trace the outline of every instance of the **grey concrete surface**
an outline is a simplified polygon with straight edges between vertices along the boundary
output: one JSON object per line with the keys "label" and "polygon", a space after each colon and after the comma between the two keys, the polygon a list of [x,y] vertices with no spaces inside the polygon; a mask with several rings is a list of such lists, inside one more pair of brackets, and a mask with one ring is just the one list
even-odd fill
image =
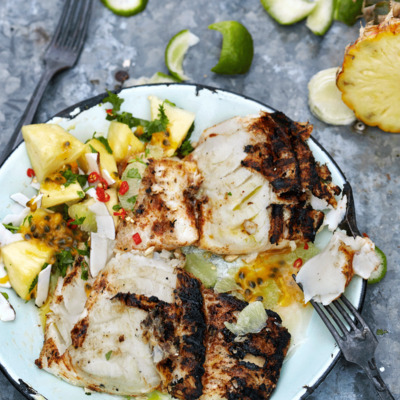
{"label": "grey concrete surface", "polygon": [[[42,122],[66,107],[97,94],[118,84],[114,76],[116,71],[125,69],[131,77],[149,76],[158,71],[167,72],[164,62],[164,50],[170,38],[179,31],[188,28],[200,38],[200,43],[188,52],[184,66],[192,81],[231,90],[254,98],[282,111],[295,120],[310,121],[315,125],[314,135],[336,160],[353,186],[359,227],[362,232],[367,232],[388,257],[388,274],[382,282],[368,288],[363,314],[374,329],[382,329],[388,332],[378,338],[380,342],[376,356],[378,367],[383,369],[382,375],[396,397],[400,399],[400,290],[399,260],[400,256],[400,184],[400,135],[385,133],[370,127],[360,136],[350,126],[342,127],[329,126],[319,121],[311,114],[307,104],[307,84],[312,75],[321,69],[341,65],[345,46],[357,38],[359,25],[350,28],[336,21],[324,37],[314,36],[303,23],[286,27],[277,25],[266,13],[258,0],[164,0],[150,0],[144,12],[132,18],[118,17],[106,9],[99,0],[95,0],[86,46],[76,67],[57,76],[47,90],[36,117],[36,122]],[[6,143],[26,105],[42,70],[41,57],[56,25],[63,1],[17,0],[2,0],[0,6],[0,147]],[[218,76],[209,70],[217,63],[221,45],[221,35],[207,28],[210,23],[224,20],[238,20],[247,27],[254,39],[255,53],[251,70],[243,76]],[[340,360],[324,381],[308,399],[370,400],[379,398],[364,374],[355,366]],[[0,372],[0,400],[21,400],[23,397]]]}

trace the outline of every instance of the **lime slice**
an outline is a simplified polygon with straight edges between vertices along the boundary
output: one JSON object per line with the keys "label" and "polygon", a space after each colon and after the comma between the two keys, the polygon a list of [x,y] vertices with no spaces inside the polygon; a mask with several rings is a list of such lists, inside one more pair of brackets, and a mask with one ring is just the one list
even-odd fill
{"label": "lime slice", "polygon": [[199,38],[187,29],[179,32],[174,36],[172,37],[167,46],[165,52],[165,62],[168,69],[172,76],[181,81],[190,79],[184,74],[183,69],[183,63],[184,57],[189,47],[196,45],[199,41]]}
{"label": "lime slice", "polygon": [[101,0],[103,4],[113,12],[118,15],[128,17],[136,14],[143,11],[146,7],[148,0]]}
{"label": "lime slice", "polygon": [[334,8],[333,13],[333,18],[338,21],[342,22],[350,26],[356,22],[357,18],[361,16],[362,10],[363,0],[335,0]]}
{"label": "lime slice", "polygon": [[368,284],[371,284],[379,282],[385,275],[387,271],[387,259],[385,253],[376,246],[375,247],[375,251],[377,255],[380,259],[381,263],[377,269],[373,271],[368,280]]}
{"label": "lime slice", "polygon": [[219,31],[223,36],[222,48],[219,60],[217,64],[211,70],[216,73],[223,74],[243,74],[247,72],[251,65],[254,53],[253,40],[249,32],[243,25],[236,21],[222,21],[209,25],[208,29]]}
{"label": "lime slice", "polygon": [[249,333],[258,333],[266,326],[266,322],[268,317],[263,305],[263,303],[259,301],[255,301],[244,308],[238,315],[236,324],[232,323],[225,322],[226,328],[236,335],[241,336],[245,335]]}
{"label": "lime slice", "polygon": [[185,269],[189,272],[193,273],[198,279],[200,279],[205,287],[209,288],[214,286],[217,280],[217,269],[215,265],[208,261],[204,259],[204,258],[201,254],[191,253],[186,255],[186,260]]}
{"label": "lime slice", "polygon": [[307,18],[306,25],[314,34],[319,35],[324,35],[332,24],[333,14],[333,6],[334,0],[318,0],[317,4],[313,11],[312,11]]}
{"label": "lime slice", "polygon": [[317,6],[315,2],[307,0],[261,0],[261,3],[266,11],[279,23],[285,25],[289,25],[297,22],[303,19],[309,15],[313,10]]}
{"label": "lime slice", "polygon": [[320,120],[327,123],[337,125],[346,125],[350,124],[356,120],[355,114],[342,100],[342,95],[336,84],[336,74],[339,68],[328,68],[330,69],[323,70],[314,75],[309,82],[308,86],[309,94],[309,106],[312,113]]}
{"label": "lime slice", "polygon": [[161,72],[157,72],[150,78],[149,83],[175,83],[180,81],[178,80],[172,76],[166,74]]}

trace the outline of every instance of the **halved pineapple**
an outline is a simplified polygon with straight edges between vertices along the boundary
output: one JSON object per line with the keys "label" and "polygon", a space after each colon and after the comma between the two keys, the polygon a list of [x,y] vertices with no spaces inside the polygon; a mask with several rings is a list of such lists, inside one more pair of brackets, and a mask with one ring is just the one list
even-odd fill
{"label": "halved pineapple", "polygon": [[61,169],[64,165],[76,161],[85,149],[85,145],[57,124],[34,124],[22,126],[22,134],[25,141],[27,152],[33,168],[40,183],[46,177],[56,171]]}
{"label": "halved pineapple", "polygon": [[343,100],[355,113],[358,119],[371,126],[377,126],[386,132],[400,132],[400,91],[398,85],[400,78],[399,60],[400,48],[400,19],[393,17],[392,10],[380,25],[367,26],[361,30],[359,39],[352,45],[347,48],[341,70],[337,77],[337,86],[341,91]]}

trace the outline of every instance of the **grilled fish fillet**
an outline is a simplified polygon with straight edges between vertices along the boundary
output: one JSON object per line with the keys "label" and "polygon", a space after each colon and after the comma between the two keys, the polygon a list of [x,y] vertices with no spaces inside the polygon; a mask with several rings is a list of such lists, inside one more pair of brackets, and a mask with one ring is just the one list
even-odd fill
{"label": "grilled fish fillet", "polygon": [[[86,302],[85,283],[80,277],[80,266],[75,266],[74,270],[58,283],[56,296],[51,307],[52,311],[47,320],[44,345],[36,364],[47,371],[73,384],[98,391],[122,395],[137,395],[150,392],[160,386],[160,378],[154,363],[151,347],[143,341],[141,323],[148,315],[142,309],[123,306],[120,301],[112,299],[117,293],[129,291],[148,296],[156,294],[160,300],[169,303],[173,301],[176,284],[175,267],[180,266],[180,261],[156,254],[153,259],[127,253],[117,254],[96,279],[89,297]],[[73,297],[77,304],[71,309],[69,302]]]}
{"label": "grilled fish fillet", "polygon": [[[143,251],[153,246],[156,251],[164,249],[170,250],[189,245],[198,240],[198,233],[195,214],[194,196],[201,182],[201,176],[198,171],[195,163],[169,159],[155,160],[149,159],[141,184],[133,213],[129,213],[127,218],[119,224],[117,232],[117,249],[122,251],[139,250]],[[141,238],[135,242],[132,238],[135,233]]]}
{"label": "grilled fish fillet", "polygon": [[225,327],[224,322],[237,322],[237,314],[248,304],[229,295],[216,293],[210,289],[204,289],[198,279],[181,269],[177,274],[177,285],[174,302],[169,304],[160,300],[154,296],[150,298],[130,293],[119,293],[116,297],[127,306],[141,309],[149,312],[148,316],[143,322],[144,336],[153,349],[153,353],[157,355],[157,367],[162,381],[161,388],[176,398],[186,400],[202,399],[207,400],[237,399],[239,400],[268,399],[276,386],[282,364],[290,342],[290,335],[286,329],[280,325],[281,321],[277,314],[268,310],[268,319],[265,327],[259,333],[249,334],[239,339]]}
{"label": "grilled fish fillet", "polygon": [[244,254],[265,251],[289,246],[291,240],[304,241],[313,240],[323,220],[323,212],[311,210],[307,204],[311,195],[322,198],[332,205],[337,204],[334,195],[339,193],[339,189],[330,183],[329,169],[317,164],[305,141],[310,135],[312,127],[293,122],[280,113],[262,113],[258,116],[236,117],[221,123],[204,131],[195,150],[187,159],[196,161],[204,179],[198,192],[199,247],[220,254]]}

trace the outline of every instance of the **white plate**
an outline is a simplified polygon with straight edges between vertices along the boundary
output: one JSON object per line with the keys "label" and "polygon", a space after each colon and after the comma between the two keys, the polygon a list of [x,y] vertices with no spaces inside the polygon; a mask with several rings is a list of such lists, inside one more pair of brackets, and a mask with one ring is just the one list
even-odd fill
{"label": "white plate", "polygon": [[[17,314],[16,321],[9,323],[1,323],[0,332],[0,363],[3,370],[20,391],[27,395],[37,392],[49,400],[88,399],[82,388],[74,387],[37,368],[34,363],[40,352],[43,340],[43,333],[39,323],[38,314],[32,301],[27,304],[16,296],[12,290],[3,290],[8,292]],[[178,84],[162,85],[141,86],[125,89],[119,95],[125,99],[121,111],[131,111],[135,117],[150,119],[148,96],[155,95],[161,98],[166,98],[181,107],[196,113],[194,141],[204,129],[231,117],[239,115],[257,114],[260,110],[273,111],[270,107],[256,101],[227,91],[194,85]],[[294,354],[284,363],[278,385],[272,397],[273,400],[290,400],[301,399],[309,393],[307,388],[315,387],[326,375],[338,359],[339,350],[325,326],[314,312],[303,341]],[[105,107],[97,105],[104,96],[99,96],[71,108],[60,114],[64,118],[74,110],[72,119],[54,117],[51,122],[56,122],[84,141],[92,136],[95,131],[106,135],[109,123],[105,119]],[[11,202],[9,195],[21,191],[30,197],[35,191],[29,186],[30,180],[26,175],[26,171],[30,166],[24,144],[21,144],[2,166],[0,171],[1,203],[0,219],[10,212]],[[342,188],[347,180],[329,155],[315,140],[310,139],[309,145],[317,161],[328,164],[334,182]],[[357,307],[363,302],[364,286],[362,279],[354,278],[346,292],[347,296]],[[94,393],[90,399],[118,399],[122,397]],[[93,107],[86,111],[79,112],[88,107]],[[28,387],[35,388],[32,392]]]}

